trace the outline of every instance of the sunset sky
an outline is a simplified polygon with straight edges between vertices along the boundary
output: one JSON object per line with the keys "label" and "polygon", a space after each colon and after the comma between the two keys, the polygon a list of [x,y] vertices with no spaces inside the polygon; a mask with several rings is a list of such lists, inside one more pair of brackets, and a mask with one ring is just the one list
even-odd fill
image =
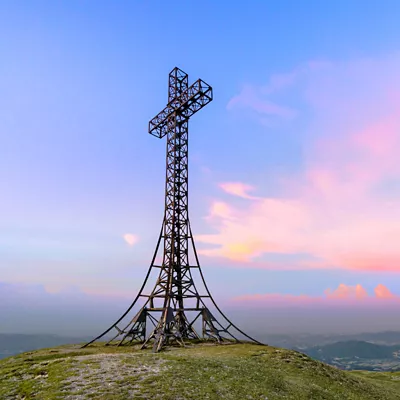
{"label": "sunset sky", "polygon": [[190,218],[206,280],[218,300],[229,308],[310,307],[319,304],[329,308],[339,304],[376,311],[400,302],[400,30],[399,26],[400,4],[397,0],[373,1],[203,1],[13,1],[0,2],[0,271],[0,295],[10,311],[17,297],[26,299],[25,312],[46,306],[42,299],[56,299],[72,311],[75,297],[127,302],[135,296],[150,263],[158,237],[164,207],[165,142],[147,134],[148,121],[166,105],[169,70],[177,66],[189,74],[190,84],[200,77],[214,88],[214,101],[190,119],[189,155]]}

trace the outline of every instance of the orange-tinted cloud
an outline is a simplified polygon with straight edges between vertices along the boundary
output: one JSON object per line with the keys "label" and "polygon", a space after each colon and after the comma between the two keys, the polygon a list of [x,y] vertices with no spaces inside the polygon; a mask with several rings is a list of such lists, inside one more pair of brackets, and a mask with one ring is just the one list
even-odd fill
{"label": "orange-tinted cloud", "polygon": [[388,288],[381,284],[379,284],[374,290],[375,295],[377,298],[388,299],[392,299],[398,297],[391,293],[391,292]]}
{"label": "orange-tinted cloud", "polygon": [[[292,244],[287,242],[287,226],[290,226],[294,232],[302,226],[308,219],[307,211],[296,201],[271,199],[263,199],[252,204],[247,212],[243,212],[239,210],[231,208],[231,215],[235,217],[229,219],[214,218],[210,218],[211,222],[220,231],[216,234],[206,235],[196,235],[196,241],[201,242],[219,246],[212,249],[201,250],[200,253],[210,256],[219,256],[234,260],[247,260],[249,261],[265,252],[290,252]],[[301,237],[298,246],[301,247]]]}
{"label": "orange-tinted cloud", "polygon": [[[257,189],[244,182],[224,183],[220,185],[225,192],[250,200],[243,204],[224,204],[229,211],[229,218],[215,218],[211,209],[208,220],[216,233],[209,235],[200,235],[198,240],[204,243],[201,253],[208,256],[225,258],[242,262],[244,266],[258,263],[261,256],[266,256],[270,253],[294,254],[305,253],[317,259],[321,268],[340,268],[369,271],[385,271],[400,272],[400,247],[397,239],[400,235],[400,189],[400,164],[397,157],[400,151],[400,82],[397,77],[400,66],[400,56],[380,61],[362,60],[349,63],[308,65],[291,74],[272,79],[268,86],[260,91],[270,95],[284,87],[288,91],[293,83],[300,80],[305,89],[301,94],[307,107],[313,113],[306,133],[313,138],[304,148],[304,168],[298,172],[283,176],[278,183],[279,197],[259,197],[248,195],[251,189],[257,194]],[[292,263],[293,268],[301,268],[300,264]],[[267,269],[273,264],[265,263]]]}

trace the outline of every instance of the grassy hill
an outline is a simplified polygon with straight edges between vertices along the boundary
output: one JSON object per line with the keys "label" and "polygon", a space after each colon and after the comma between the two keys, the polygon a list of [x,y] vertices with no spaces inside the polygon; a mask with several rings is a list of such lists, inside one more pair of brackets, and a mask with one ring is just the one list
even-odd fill
{"label": "grassy hill", "polygon": [[132,398],[139,399],[192,400],[217,399],[241,400],[248,399],[267,400],[282,399],[305,400],[334,399],[363,400],[376,399],[389,400],[400,399],[400,375],[394,374],[353,374],[339,370],[312,359],[300,353],[271,347],[248,344],[217,345],[197,344],[184,348],[176,347],[154,355],[149,350],[141,351],[137,348],[96,347],[81,349],[75,345],[39,350],[0,360],[0,396],[1,400],[22,399],[87,399],[122,400]]}

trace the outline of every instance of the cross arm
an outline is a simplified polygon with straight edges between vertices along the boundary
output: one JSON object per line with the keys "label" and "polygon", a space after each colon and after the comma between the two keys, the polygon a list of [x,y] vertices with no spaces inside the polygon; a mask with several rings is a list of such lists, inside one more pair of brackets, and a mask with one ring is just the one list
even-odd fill
{"label": "cross arm", "polygon": [[200,79],[194,83],[179,97],[169,102],[163,110],[149,122],[149,133],[161,139],[174,125],[174,118],[172,118],[175,113],[184,117],[185,118],[189,118],[206,105],[213,100],[212,87]]}

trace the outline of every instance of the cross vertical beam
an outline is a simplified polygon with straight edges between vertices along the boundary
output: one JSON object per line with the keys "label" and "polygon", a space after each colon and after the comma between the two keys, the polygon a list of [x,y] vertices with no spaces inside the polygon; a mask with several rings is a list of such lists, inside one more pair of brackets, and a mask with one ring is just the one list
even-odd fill
{"label": "cross vertical beam", "polygon": [[[234,329],[252,341],[259,343],[235,326],[220,310],[208,289],[201,270],[189,221],[188,206],[188,129],[189,119],[213,99],[212,87],[199,79],[189,87],[187,74],[178,68],[174,68],[169,74],[167,106],[149,122],[149,133],[159,138],[167,136],[166,153],[165,207],[161,231],[152,261],[141,289],[128,309],[110,328],[84,346],[85,347],[104,336],[113,329],[118,332],[107,344],[113,343],[118,337],[118,345],[130,344],[134,341],[141,341],[143,349],[149,342],[153,341],[153,351],[158,351],[172,340],[184,345],[184,340],[200,338],[194,327],[195,322],[202,318],[202,339],[211,339],[220,342],[225,339],[237,340],[230,330]],[[123,329],[117,326],[128,315],[139,299],[144,300],[144,304]],[[158,278],[151,292],[146,294],[145,287],[151,273],[155,268],[159,269]],[[193,267],[198,270],[206,292],[202,295],[196,288],[192,274]],[[205,303],[209,299],[225,321],[224,325],[215,318]],[[161,265],[156,265],[156,257],[161,247],[163,252]],[[189,245],[192,246],[195,262],[191,265],[189,258]],[[148,322],[153,324],[153,330],[147,329]],[[188,318],[189,312],[197,315],[192,319]],[[194,301],[196,305],[189,305],[189,301]],[[158,319],[152,315],[158,314]]]}
{"label": "cross vertical beam", "polygon": [[[155,350],[159,349],[170,337],[186,337],[190,334],[197,336],[189,324],[184,312],[184,298],[187,291],[192,285],[188,255],[189,222],[188,209],[188,125],[190,117],[212,100],[212,90],[210,86],[204,85],[208,91],[207,98],[199,85],[193,87],[189,93],[188,75],[178,68],[174,68],[169,74],[168,101],[167,109],[172,111],[167,113],[162,120],[157,117],[158,130],[166,129],[167,143],[164,227],[164,237],[163,268],[160,272],[159,282],[166,283],[162,317],[148,340],[155,339]],[[171,319],[170,309],[177,310],[175,316]],[[153,133],[153,128],[150,121],[149,133]],[[186,110],[191,110],[190,114]]]}

